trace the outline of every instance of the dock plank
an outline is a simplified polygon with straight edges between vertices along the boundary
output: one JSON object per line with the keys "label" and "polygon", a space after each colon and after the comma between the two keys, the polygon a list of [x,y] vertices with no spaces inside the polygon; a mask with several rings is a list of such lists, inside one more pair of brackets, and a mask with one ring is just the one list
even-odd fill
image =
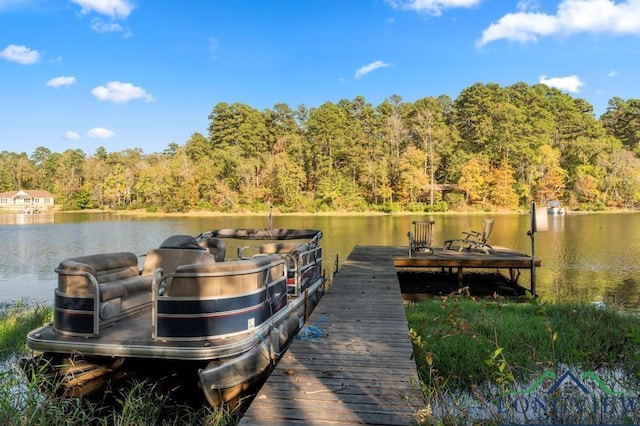
{"label": "dock plank", "polygon": [[393,259],[406,251],[401,247],[356,246],[334,279],[333,283],[306,323],[321,328],[324,336],[315,342],[297,338],[284,355],[240,421],[241,425],[320,425],[365,424],[404,425],[415,423],[414,414],[424,407],[425,402],[421,393],[415,363],[411,358],[412,346],[408,336],[408,328]]}

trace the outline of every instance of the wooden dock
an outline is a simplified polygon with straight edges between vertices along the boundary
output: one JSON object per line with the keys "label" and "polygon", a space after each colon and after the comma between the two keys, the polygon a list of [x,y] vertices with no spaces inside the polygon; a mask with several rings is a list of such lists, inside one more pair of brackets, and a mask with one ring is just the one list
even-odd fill
{"label": "wooden dock", "polygon": [[[533,271],[533,264],[531,256],[500,247],[495,247],[488,253],[477,251],[470,251],[446,250],[441,247],[434,247],[430,252],[413,257],[403,256],[394,258],[394,265],[399,268],[449,268],[450,272],[453,268],[457,268],[457,273],[459,288],[463,285],[464,268],[498,269],[508,269],[512,283],[516,285],[521,269]],[[539,267],[541,264],[540,260],[535,260],[535,267]],[[534,284],[532,279],[532,293],[535,293]]]}
{"label": "wooden dock", "polygon": [[240,421],[240,425],[319,425],[364,424],[407,425],[416,423],[414,414],[426,407],[419,386],[415,362],[412,358],[412,346],[408,336],[408,327],[393,259],[407,252],[402,247],[356,246],[335,277],[331,286],[306,323],[323,332],[317,340],[296,339],[284,355]]}

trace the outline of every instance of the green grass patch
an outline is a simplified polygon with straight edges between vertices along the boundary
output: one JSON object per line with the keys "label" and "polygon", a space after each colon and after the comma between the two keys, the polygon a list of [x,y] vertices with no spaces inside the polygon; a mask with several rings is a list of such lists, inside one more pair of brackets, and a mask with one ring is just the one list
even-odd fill
{"label": "green grass patch", "polygon": [[72,398],[49,391],[42,391],[51,385],[37,374],[27,381],[25,374],[15,365],[10,368],[0,372],[0,424],[25,426],[38,424],[45,425],[183,425],[228,426],[237,424],[237,419],[229,412],[223,409],[215,409],[208,406],[195,407],[184,404],[177,404],[159,391],[155,384],[145,380],[132,382],[127,389],[119,389],[108,404],[87,398]]}
{"label": "green grass patch", "polygon": [[28,332],[53,320],[53,308],[42,304],[35,305],[31,305],[23,301],[18,302],[0,308],[0,361],[6,360],[17,352],[23,352],[26,348],[26,336]]}
{"label": "green grass patch", "polygon": [[[496,380],[495,366],[490,363],[499,349],[500,359],[505,361],[515,380],[524,379],[545,369],[562,364],[579,366],[584,369],[613,368],[622,368],[629,374],[637,375],[640,370],[640,360],[637,355],[640,350],[640,317],[609,309],[600,308],[594,305],[573,304],[506,303],[499,300],[478,300],[460,297],[421,302],[406,308],[409,325],[414,333],[414,346],[418,367],[425,384],[432,385],[433,380],[445,380],[450,386],[460,389],[469,389],[473,384]],[[425,370],[429,370],[432,374],[425,374]],[[433,370],[439,372],[434,377]]]}
{"label": "green grass patch", "polygon": [[[634,314],[588,304],[548,304],[531,301],[524,303],[507,302],[499,298],[479,299],[459,296],[436,299],[407,306],[406,311],[421,387],[428,403],[426,412],[438,414],[426,424],[456,424],[483,419],[481,423],[498,424],[505,422],[495,402],[501,398],[512,398],[546,372],[555,372],[557,377],[568,370],[580,377],[579,372],[595,372],[606,375],[608,380],[617,375],[637,390],[640,376],[640,317]],[[569,415],[570,409],[560,413],[545,413],[547,421],[572,423]],[[580,423],[592,419],[594,414],[578,410],[583,417],[576,417]],[[622,413],[616,419],[626,423],[627,413]],[[468,409],[472,404],[477,408]]]}

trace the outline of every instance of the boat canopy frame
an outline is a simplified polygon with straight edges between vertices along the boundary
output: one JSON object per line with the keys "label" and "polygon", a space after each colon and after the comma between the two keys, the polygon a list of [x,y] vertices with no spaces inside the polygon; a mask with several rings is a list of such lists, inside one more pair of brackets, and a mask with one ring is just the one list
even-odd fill
{"label": "boat canopy frame", "polygon": [[280,229],[270,228],[225,228],[221,229],[216,229],[201,234],[195,239],[199,240],[207,238],[224,238],[246,240],[282,240],[311,239],[310,243],[318,243],[323,234],[320,230],[312,229],[288,229],[284,228]]}

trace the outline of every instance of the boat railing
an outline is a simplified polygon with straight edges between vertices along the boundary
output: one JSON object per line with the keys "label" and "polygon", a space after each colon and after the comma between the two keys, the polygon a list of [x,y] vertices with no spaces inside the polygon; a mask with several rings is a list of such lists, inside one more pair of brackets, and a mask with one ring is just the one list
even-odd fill
{"label": "boat railing", "polygon": [[316,239],[308,242],[282,242],[262,244],[259,248],[259,252],[263,254],[277,254],[287,261],[289,271],[287,280],[288,294],[292,296],[298,296],[305,288],[305,282],[309,280],[309,275],[317,268],[321,269],[322,253],[321,249]]}
{"label": "boat railing", "polygon": [[[95,337],[99,335],[100,327],[100,319],[99,315],[100,307],[100,297],[99,284],[94,275],[89,272],[78,270],[64,270],[57,268],[54,270],[60,275],[81,277],[85,278],[90,285],[89,291],[87,296],[93,300],[93,304],[92,327],[91,334]],[[84,332],[71,331],[56,327],[59,331],[69,335],[84,335]],[[59,289],[55,289],[56,303],[56,308],[58,308],[57,298],[63,294]],[[56,309],[55,315],[57,315],[58,309]]]}
{"label": "boat railing", "polygon": [[321,247],[317,247],[307,250],[298,252],[286,256],[291,258],[291,265],[288,282],[289,295],[296,296],[300,295],[307,285],[305,284],[316,269],[321,269],[322,259],[322,254]]}

